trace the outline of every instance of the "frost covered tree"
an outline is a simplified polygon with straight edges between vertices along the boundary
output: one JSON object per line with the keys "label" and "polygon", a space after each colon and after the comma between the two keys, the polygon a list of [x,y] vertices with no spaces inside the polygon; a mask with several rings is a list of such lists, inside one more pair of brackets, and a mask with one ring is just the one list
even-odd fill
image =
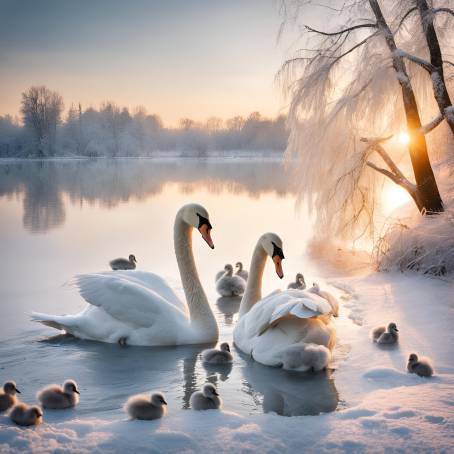
{"label": "frost covered tree", "polygon": [[57,126],[60,122],[64,106],[62,97],[56,92],[50,90],[44,86],[34,86],[22,93],[21,111],[23,121],[26,128],[30,133],[33,139],[33,145],[37,150],[40,155],[45,156],[53,155],[55,152],[55,145]]}
{"label": "frost covered tree", "polygon": [[[452,130],[452,109],[445,73],[449,63],[444,58],[441,50],[451,44],[453,17],[450,9],[422,0],[404,0],[399,2],[370,0],[331,1],[324,13],[335,15],[336,23],[326,30],[320,30],[304,23],[305,47],[283,65],[279,76],[285,81],[290,100],[289,119],[290,137],[287,155],[300,161],[297,172],[301,182],[300,193],[317,212],[318,221],[322,231],[347,236],[373,233],[375,209],[381,176],[385,176],[408,191],[421,213],[441,212],[444,208],[429,157],[426,135],[445,120]],[[294,20],[299,26],[308,11],[320,6],[320,2],[299,0],[282,2],[286,21]],[[408,132],[408,155],[414,182],[395,164],[399,146],[391,139],[401,132]],[[438,114],[434,115],[432,102],[434,98],[438,106]]]}

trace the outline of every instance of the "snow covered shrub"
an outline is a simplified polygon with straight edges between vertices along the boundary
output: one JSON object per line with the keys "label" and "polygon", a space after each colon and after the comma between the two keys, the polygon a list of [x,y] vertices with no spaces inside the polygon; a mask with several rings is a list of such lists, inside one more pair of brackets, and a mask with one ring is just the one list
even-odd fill
{"label": "snow covered shrub", "polygon": [[422,274],[438,276],[454,275],[454,205],[450,205],[446,211],[437,215],[416,217],[412,226],[401,223],[396,223],[389,227],[385,234],[380,238],[376,245],[376,252],[375,257],[378,270],[398,270],[402,271],[411,270]]}

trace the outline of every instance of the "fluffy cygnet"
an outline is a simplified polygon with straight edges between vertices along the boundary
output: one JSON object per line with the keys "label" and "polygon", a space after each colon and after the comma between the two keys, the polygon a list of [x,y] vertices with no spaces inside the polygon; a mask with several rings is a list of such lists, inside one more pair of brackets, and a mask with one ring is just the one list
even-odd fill
{"label": "fluffy cygnet", "polygon": [[313,285],[308,291],[317,295],[325,299],[330,305],[332,309],[332,314],[334,317],[338,317],[339,313],[339,304],[336,298],[330,293],[326,291],[320,289],[320,288],[319,284],[314,282]]}
{"label": "fluffy cygnet", "polygon": [[423,358],[419,359],[415,353],[411,353],[409,357],[407,367],[408,373],[415,373],[419,376],[424,377],[429,377],[433,375],[433,368],[428,358]]}
{"label": "fluffy cygnet", "polygon": [[248,279],[248,271],[244,269],[243,270],[243,266],[242,262],[237,262],[235,266],[237,269],[236,273],[235,274],[239,276],[245,280],[246,282]]}
{"label": "fluffy cygnet", "polygon": [[131,270],[136,268],[136,265],[137,261],[134,255],[130,254],[128,259],[122,258],[118,258],[113,260],[109,262],[110,267],[111,265],[112,270]]}
{"label": "fluffy cygnet", "polygon": [[222,343],[219,349],[207,349],[202,352],[202,356],[203,362],[213,364],[229,364],[233,362],[233,357],[230,351],[229,343]]}
{"label": "fluffy cygnet", "polygon": [[290,289],[296,289],[303,290],[307,287],[306,286],[305,280],[303,274],[299,273],[296,275],[295,281],[289,283],[287,288]]}
{"label": "fluffy cygnet", "polygon": [[43,407],[43,408],[54,409],[64,409],[74,407],[79,401],[79,393],[76,382],[72,380],[68,380],[64,382],[63,387],[55,384],[48,386],[38,392],[37,397]]}
{"label": "fluffy cygnet", "polygon": [[216,273],[215,279],[215,283],[223,276],[224,276],[225,273],[231,269],[233,270],[233,268],[231,264],[226,264],[224,267],[224,269]]}
{"label": "fluffy cygnet", "polygon": [[226,265],[226,270],[224,274],[216,283],[216,289],[218,293],[222,296],[241,296],[244,292],[246,287],[246,283],[244,279],[237,275],[233,275],[233,267],[230,265]]}
{"label": "fluffy cygnet", "polygon": [[287,348],[283,355],[283,362],[282,367],[287,370],[308,371],[321,371],[327,367],[331,358],[331,352],[323,345],[300,343],[302,344],[296,344]]}
{"label": "fluffy cygnet", "polygon": [[379,344],[388,344],[386,345],[394,344],[398,342],[398,330],[395,322],[390,322],[388,327],[382,326],[373,329],[371,334],[373,341]]}
{"label": "fluffy cygnet", "polygon": [[194,392],[191,396],[190,401],[190,405],[193,410],[200,410],[219,409],[222,405],[222,401],[214,385],[208,383],[203,386],[202,391]]}
{"label": "fluffy cygnet", "polygon": [[158,419],[164,416],[166,412],[166,407],[167,403],[163,394],[159,392],[155,392],[149,397],[142,395],[133,396],[129,398],[125,405],[124,409],[132,419],[147,420],[151,420]]}
{"label": "fluffy cygnet", "polygon": [[43,414],[41,409],[37,406],[29,406],[23,403],[19,403],[14,406],[9,414],[10,419],[17,424],[21,426],[27,426],[36,425],[41,423]]}
{"label": "fluffy cygnet", "polygon": [[4,384],[3,389],[0,393],[0,413],[7,410],[17,403],[16,393],[20,393],[20,391],[18,390],[14,381],[9,381]]}

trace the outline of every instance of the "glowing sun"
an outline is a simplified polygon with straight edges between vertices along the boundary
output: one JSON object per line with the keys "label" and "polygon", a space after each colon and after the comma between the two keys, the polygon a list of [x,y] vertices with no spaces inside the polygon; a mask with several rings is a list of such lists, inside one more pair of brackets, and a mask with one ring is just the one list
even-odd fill
{"label": "glowing sun", "polygon": [[409,143],[410,139],[409,134],[406,132],[401,132],[398,136],[398,142],[403,145],[407,145]]}

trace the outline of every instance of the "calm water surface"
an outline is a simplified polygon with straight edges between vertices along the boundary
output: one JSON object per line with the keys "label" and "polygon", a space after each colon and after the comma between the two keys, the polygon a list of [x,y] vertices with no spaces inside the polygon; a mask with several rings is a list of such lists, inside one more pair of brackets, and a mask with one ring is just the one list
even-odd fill
{"label": "calm water surface", "polygon": [[247,414],[273,411],[285,415],[314,414],[336,410],[339,397],[331,374],[304,375],[261,366],[235,350],[234,366],[221,369],[204,367],[200,360],[201,346],[154,348],[124,347],[75,339],[29,321],[28,314],[33,310],[55,314],[76,313],[86,304],[74,290],[64,285],[75,273],[106,271],[109,259],[134,253],[138,260],[138,268],[161,274],[183,298],[181,284],[173,250],[173,224],[175,213],[182,204],[194,201],[202,204],[208,209],[213,227],[212,236],[216,246],[214,251],[210,250],[198,235],[194,235],[194,252],[199,272],[220,327],[220,340],[231,341],[240,300],[217,297],[213,276],[226,264],[242,260],[248,268],[253,248],[259,236],[266,231],[278,232],[284,242],[284,281],[277,279],[270,262],[265,269],[264,293],[285,287],[298,271],[303,271],[309,284],[316,273],[316,266],[304,254],[305,244],[311,233],[310,219],[305,211],[295,212],[295,194],[284,166],[278,161],[247,161],[66,160],[58,161],[0,162],[0,208],[1,226],[0,297],[2,312],[0,319],[0,381],[16,379],[24,400],[31,403],[38,388],[50,382],[60,382],[69,377],[76,379],[81,389],[81,403],[76,410],[47,416],[47,420],[87,416],[109,418],[125,417],[121,408],[128,395],[159,389],[166,393],[170,412],[188,408],[189,396],[207,380],[217,385],[225,401],[225,409]]}

